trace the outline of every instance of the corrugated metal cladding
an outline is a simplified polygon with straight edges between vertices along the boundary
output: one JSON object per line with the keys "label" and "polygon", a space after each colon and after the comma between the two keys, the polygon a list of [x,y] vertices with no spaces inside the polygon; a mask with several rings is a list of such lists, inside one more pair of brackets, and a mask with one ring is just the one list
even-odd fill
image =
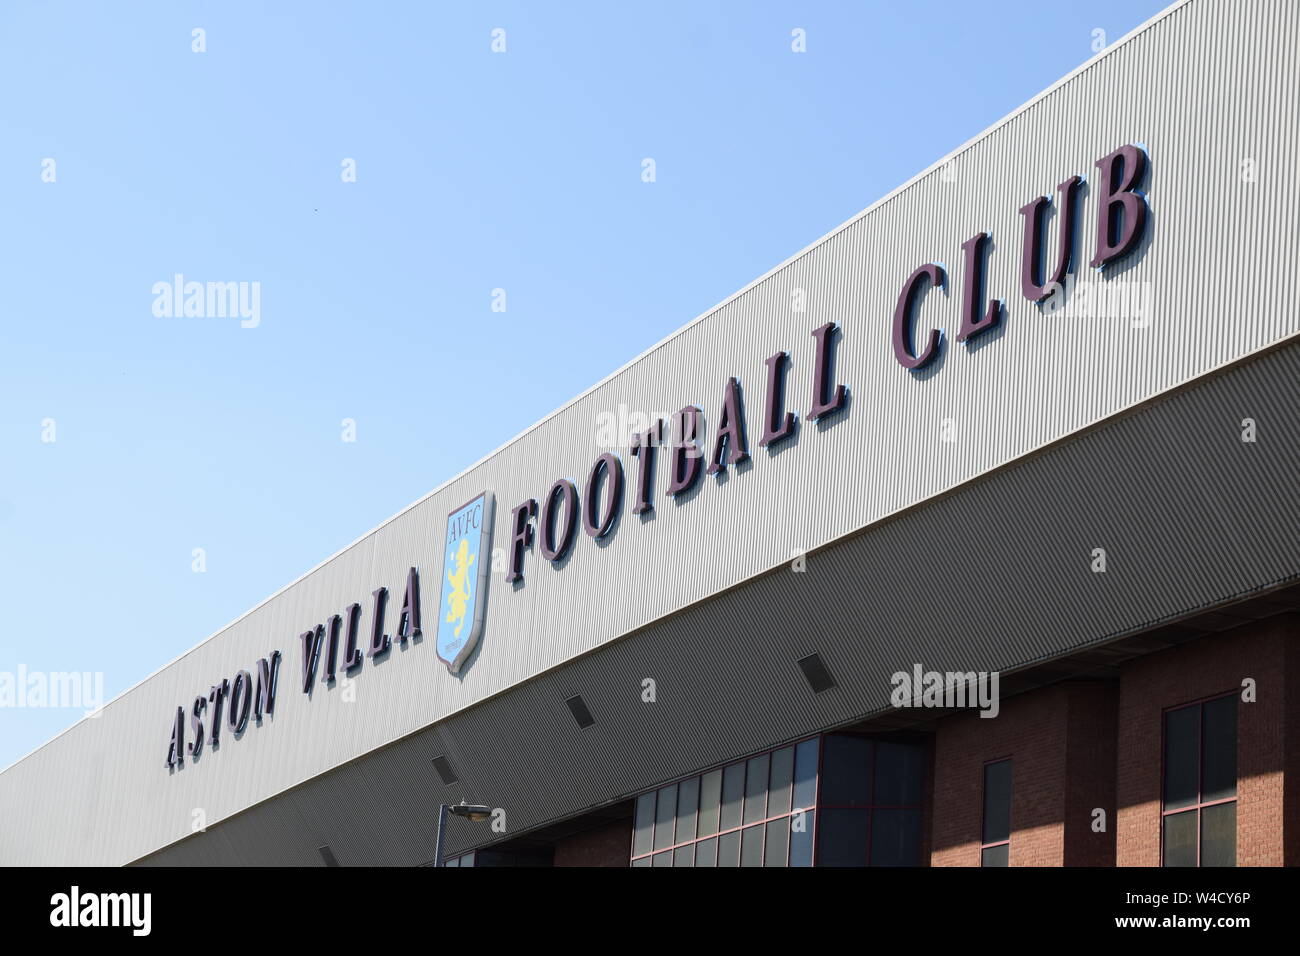
{"label": "corrugated metal cladding", "polygon": [[[889,711],[890,675],[918,664],[939,671],[1001,670],[1057,657],[1300,578],[1300,342],[1293,342],[1120,416],[809,556],[805,573],[781,568],[681,612],[257,807],[142,861],[150,865],[258,865],[282,862],[321,864],[315,848],[328,844],[342,864],[422,864],[432,859],[438,802],[482,801],[503,809],[509,837],[729,760],[865,716]],[[821,655],[839,686],[815,696],[795,663],[814,651]],[[449,853],[501,838],[482,823],[451,822]],[[588,702],[597,723],[580,731],[563,702],[577,692]],[[428,762],[435,754],[448,754],[461,783],[445,787]],[[1239,440],[1243,417],[1255,418],[1259,441]],[[1093,548],[1107,551],[1107,573],[1090,571]],[[641,680],[656,680],[657,702],[641,701]],[[1223,674],[1225,689],[1253,674]]]}
{"label": "corrugated metal cladding", "polygon": [[[1295,4],[1192,0],[1166,13],[970,144],[352,546],[0,776],[0,862],[123,864],[190,835],[198,811],[208,826],[789,560],[794,549],[815,547],[867,526],[1139,402],[1300,331],[1295,285],[1275,278],[1295,273],[1298,204],[1297,63],[1300,11]],[[626,408],[651,414],[699,404],[711,428],[729,375],[745,385],[750,439],[758,439],[766,357],[783,348],[791,351],[790,408],[808,412],[814,327],[832,319],[843,326],[837,375],[853,392],[849,409],[827,426],[804,423],[797,438],[773,455],[758,448],[751,464],[675,503],[664,499],[661,467],[653,519],[625,515],[601,545],[582,537],[564,567],[552,568],[532,553],[524,586],[513,590],[494,574],[480,653],[459,679],[448,676],[429,639],[362,668],[349,702],[339,687],[297,694],[298,634],[382,585],[397,593],[411,564],[424,571],[426,615],[440,574],[440,541],[447,513],[486,488],[498,496],[494,547],[506,546],[508,509],[563,477],[581,479],[599,452],[601,416]],[[1081,280],[1150,295],[1149,319],[1079,314],[1098,294],[1075,291],[1072,308],[1048,316],[1019,297],[1020,207],[1074,173],[1093,174],[1095,159],[1130,141],[1143,143],[1151,156],[1149,242],[1103,280],[1081,265]],[[982,229],[995,237],[987,291],[1007,301],[1006,331],[972,351],[953,344],[933,371],[919,378],[896,365],[890,345],[890,317],[903,280],[919,263],[950,263],[949,295],[929,294],[917,320],[956,335],[963,241]],[[163,765],[173,710],[277,647],[286,655],[275,717],[172,775]],[[1091,258],[1096,194],[1082,204],[1080,260]],[[844,581],[849,590],[894,571],[870,565]],[[510,769],[521,781],[550,766],[540,754]],[[656,747],[653,737],[630,731],[622,743],[631,750]],[[919,123],[943,116],[942,104],[918,105]],[[493,730],[509,735],[521,729],[502,712]],[[793,289],[806,290],[807,311],[791,311]],[[718,730],[722,743],[740,744],[744,732]],[[871,680],[872,671],[838,675],[846,683]],[[951,420],[955,442],[940,441],[944,420]],[[406,811],[380,800],[387,814]]]}

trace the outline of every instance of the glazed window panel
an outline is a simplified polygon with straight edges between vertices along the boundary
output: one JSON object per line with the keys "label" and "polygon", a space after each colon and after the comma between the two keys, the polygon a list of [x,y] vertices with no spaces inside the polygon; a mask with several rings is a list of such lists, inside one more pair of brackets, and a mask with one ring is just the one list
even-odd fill
{"label": "glazed window panel", "polygon": [[1201,782],[1201,803],[1207,803],[1237,797],[1237,699],[1235,694],[1208,702],[1203,707],[1203,764]]}
{"label": "glazed window panel", "polygon": [[718,841],[715,836],[701,841],[696,846],[696,854],[695,867],[717,867]]}
{"label": "glazed window panel", "polygon": [[632,848],[632,865],[713,867],[912,866],[921,863],[921,806],[924,777],[924,746],[904,740],[888,740],[860,734],[840,733],[814,738],[743,759],[640,795],[635,802]]}
{"label": "glazed window panel", "polygon": [[1190,707],[1168,712],[1165,725],[1164,770],[1164,802],[1166,810],[1182,808],[1196,804],[1198,787],[1199,707]]}
{"label": "glazed window panel", "polygon": [[745,796],[744,823],[748,824],[763,820],[767,815],[767,798],[770,769],[770,756],[765,754],[753,758],[747,762]]}
{"label": "glazed window panel", "polygon": [[1161,863],[1165,867],[1236,866],[1237,790],[1237,697],[1235,692],[1165,711],[1162,778],[1163,788],[1161,831]]}
{"label": "glazed window panel", "polygon": [[888,808],[873,810],[870,846],[870,865],[875,867],[915,866],[920,854],[920,811],[916,809],[897,809]]}
{"label": "glazed window panel", "polygon": [[677,793],[677,785],[673,784],[660,789],[658,793],[655,821],[654,849],[661,850],[672,846],[674,842]]}
{"label": "glazed window panel", "polygon": [[696,777],[681,782],[678,789],[677,821],[676,826],[675,840],[678,844],[696,839],[698,805],[700,782],[700,778]]}
{"label": "glazed window panel", "polygon": [[994,867],[1004,867],[1009,865],[1009,843],[1011,832],[1012,772],[1013,766],[1010,758],[985,764],[983,776],[983,810],[981,844],[981,866]]}
{"label": "glazed window panel", "polygon": [[1012,765],[1010,760],[1003,760],[985,765],[984,791],[983,844],[991,844],[1008,840],[1011,832],[1010,818],[1011,810],[1011,775]]}
{"label": "glazed window panel", "polygon": [[652,791],[637,797],[634,821],[634,831],[632,855],[638,857],[650,851],[653,847],[653,834],[655,815],[656,792]]}
{"label": "glazed window panel", "polygon": [[701,838],[718,833],[720,803],[722,784],[722,770],[716,770],[702,776],[698,820],[698,833]]}
{"label": "glazed window panel", "polygon": [[814,837],[816,817],[816,810],[810,809],[793,814],[790,819],[791,832],[790,837],[789,863],[790,867],[811,867],[813,863]]}
{"label": "glazed window panel", "polygon": [[740,830],[731,830],[721,835],[718,839],[718,867],[739,867],[740,839]]}
{"label": "glazed window panel", "polygon": [[1236,841],[1237,805],[1234,800],[1209,806],[1203,809],[1200,814],[1201,866],[1234,867],[1236,863]]}
{"label": "glazed window panel", "polygon": [[921,804],[923,782],[922,751],[920,747],[886,741],[877,743],[875,759],[874,805],[878,807],[913,807]]}
{"label": "glazed window panel", "polygon": [[871,786],[874,750],[874,741],[864,737],[834,734],[825,737],[822,756],[820,804],[829,807],[848,807],[869,806],[871,802]]}
{"label": "glazed window panel", "polygon": [[[816,795],[819,740],[815,738],[771,752],[760,754],[641,794],[635,801],[631,861],[634,866],[693,866],[698,867],[811,865],[812,851],[811,816],[792,806],[797,791],[812,806]],[[792,846],[797,859],[791,861]]]}
{"label": "glazed window panel", "polygon": [[981,852],[981,867],[1009,867],[1009,842],[994,846],[983,848]]}
{"label": "glazed window panel", "polygon": [[816,804],[819,755],[819,738],[813,738],[797,745],[795,749],[795,771],[793,788],[792,809],[810,809]]}
{"label": "glazed window panel", "polygon": [[772,755],[771,772],[768,800],[768,816],[776,816],[789,812],[791,808],[791,787],[794,769],[794,748],[787,747],[777,751]]}
{"label": "glazed window panel", "polygon": [[1197,863],[1197,812],[1193,810],[1189,812],[1170,814],[1163,817],[1163,827],[1164,865],[1168,867],[1195,867]]}
{"label": "glazed window panel", "polygon": [[719,830],[731,830],[742,823],[742,806],[744,790],[745,763],[737,763],[726,768],[723,775],[722,802]]}
{"label": "glazed window panel", "polygon": [[867,862],[868,838],[870,823],[870,813],[846,808],[832,808],[819,811],[817,834],[817,867],[864,867]]}
{"label": "glazed window panel", "polygon": [[762,824],[748,827],[742,831],[741,862],[741,867],[759,867],[763,865],[763,849],[764,827]]}
{"label": "glazed window panel", "polygon": [[789,848],[791,821],[789,817],[779,818],[766,823],[766,831],[764,853],[764,866],[771,867],[787,867]]}

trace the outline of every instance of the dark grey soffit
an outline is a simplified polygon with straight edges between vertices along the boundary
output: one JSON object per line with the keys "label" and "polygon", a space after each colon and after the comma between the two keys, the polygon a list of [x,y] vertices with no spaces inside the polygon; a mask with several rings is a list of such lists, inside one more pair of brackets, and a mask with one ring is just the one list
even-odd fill
{"label": "dark grey soffit", "polygon": [[[437,803],[467,800],[505,809],[507,834],[455,818],[450,825],[448,853],[512,837],[714,764],[887,710],[891,674],[918,664],[939,671],[1018,670],[1300,579],[1300,343],[1291,342],[1141,406],[810,555],[804,574],[781,568],[690,608],[140,860],[161,865],[322,865],[318,847],[328,845],[341,864],[424,864],[432,858]],[[795,661],[819,652],[839,686],[812,695]],[[564,701],[581,693],[597,722],[580,730]],[[445,753],[461,781],[445,787],[430,763]],[[635,601],[641,582],[629,581],[623,593],[592,596],[601,601]],[[1107,573],[1089,570],[1094,548],[1106,549]],[[1241,422],[1257,422],[1258,442],[1241,442]],[[644,678],[655,679],[657,703],[642,703]],[[645,577],[676,573],[670,555]]]}

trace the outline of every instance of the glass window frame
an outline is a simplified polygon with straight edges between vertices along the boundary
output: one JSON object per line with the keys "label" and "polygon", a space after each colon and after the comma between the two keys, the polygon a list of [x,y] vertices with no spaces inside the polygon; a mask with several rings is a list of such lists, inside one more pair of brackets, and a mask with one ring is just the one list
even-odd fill
{"label": "glass window frame", "polygon": [[[927,796],[925,763],[928,745],[922,741],[889,735],[840,731],[821,734],[819,747],[816,809],[819,818],[822,811],[843,810],[867,814],[867,839],[863,867],[870,867],[876,824],[876,812],[884,810],[913,810],[919,814],[921,830],[918,850],[925,847],[924,826]],[[867,798],[864,803],[852,805],[826,802],[822,790],[822,781],[826,767],[825,746],[827,738],[832,736],[864,738],[871,746],[870,770],[867,780]],[[922,752],[921,777],[918,788],[918,803],[912,804],[876,803],[877,775],[879,768],[879,745],[883,743],[903,744],[919,748]],[[816,837],[814,833],[814,852],[813,867],[818,866]],[[916,866],[926,865],[923,853]]]}
{"label": "glass window frame", "polygon": [[[1206,705],[1229,698],[1237,699],[1238,689],[1233,690],[1163,708],[1161,712],[1160,761],[1160,787],[1161,791],[1159,836],[1160,846],[1160,867],[1166,867],[1166,821],[1168,817],[1184,814],[1193,814],[1196,852],[1196,868],[1201,868],[1203,835],[1202,814],[1205,809],[1228,804],[1237,804],[1239,797],[1240,771],[1238,767],[1234,782],[1233,796],[1204,802],[1205,740],[1205,715]],[[1171,809],[1166,808],[1167,740],[1168,720],[1170,713],[1197,708],[1196,774],[1197,790],[1195,802]],[[1239,709],[1234,727],[1234,749],[1240,754]],[[1240,821],[1238,816],[1236,823],[1239,829]]]}
{"label": "glass window frame", "polygon": [[[651,851],[635,854],[635,825],[629,852],[629,865],[646,866],[644,860],[711,840],[720,848],[723,837],[734,833],[742,845],[746,831],[760,829],[759,861],[766,867],[768,826],[775,822],[793,819],[797,812],[806,812],[814,829],[811,838],[814,858],[809,865],[815,865],[817,810],[820,798],[822,750],[825,734],[815,734],[720,764],[660,785],[633,798],[634,814],[636,802],[650,794],[656,794],[655,805],[652,811],[649,839]],[[671,845],[658,847],[656,833],[659,824],[657,795],[669,787],[674,787],[679,795],[683,784],[698,779],[695,834],[692,839],[678,842],[675,835]],[[719,789],[718,827],[708,834],[701,834],[698,824],[704,791],[703,778],[711,773],[720,772],[724,778],[726,769],[734,766],[741,767],[741,794],[740,821],[737,825],[724,828],[721,824],[721,807],[725,785]],[[794,807],[796,749],[802,744],[816,740],[818,760],[816,769],[814,803],[808,807]],[[789,810],[772,815],[767,804],[773,769],[773,754],[790,749],[790,779],[782,785],[788,793]],[[749,798],[748,779],[751,762],[766,756],[767,784],[761,795],[766,805],[760,819],[747,819],[745,815]],[[787,835],[784,863],[777,865],[790,866],[790,855],[796,842]]]}
{"label": "glass window frame", "polygon": [[[985,851],[989,849],[1006,846],[1009,866],[1010,842],[1015,829],[1012,820],[1012,811],[1014,807],[1014,775],[1015,769],[1012,755],[1006,755],[984,761],[981,766],[981,819],[980,866],[983,867]],[[987,785],[989,768],[1000,763],[1008,763],[1009,777],[1008,787],[1007,838],[999,841],[983,842],[987,829]]]}

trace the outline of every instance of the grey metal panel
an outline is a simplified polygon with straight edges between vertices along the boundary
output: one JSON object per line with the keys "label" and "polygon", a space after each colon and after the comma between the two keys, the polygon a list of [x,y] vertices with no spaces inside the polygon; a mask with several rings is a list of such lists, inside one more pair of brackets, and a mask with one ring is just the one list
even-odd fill
{"label": "grey metal panel", "polygon": [[[0,863],[123,863],[188,835],[196,808],[213,824],[787,561],[795,548],[816,547],[897,513],[1156,394],[1300,331],[1295,285],[1256,278],[1295,273],[1297,210],[1296,48],[1300,11],[1292,4],[1191,0],[1152,22],[951,156],[947,178],[940,163],[709,313],[122,696],[0,775]],[[510,507],[527,497],[539,497],[557,476],[581,478],[598,452],[597,416],[619,410],[671,411],[693,401],[713,420],[726,377],[737,374],[745,384],[751,437],[756,439],[765,358],[781,347],[792,352],[790,406],[807,412],[813,327],[830,319],[844,326],[838,374],[854,390],[850,409],[829,427],[804,424],[796,441],[722,480],[710,480],[680,505],[663,500],[649,521],[627,515],[602,546],[581,538],[563,569],[529,556],[527,584],[514,590],[494,573],[480,653],[460,678],[450,678],[427,640],[362,669],[348,703],[341,688],[318,690],[310,701],[294,691],[298,633],[384,585],[397,592],[411,563],[425,572],[427,615],[441,569],[439,542],[446,513],[486,488],[498,495],[495,548],[505,548]],[[1128,320],[1043,316],[1018,297],[1019,207],[1122,143],[1137,140],[1151,150],[1152,240],[1107,284],[1140,283],[1153,298],[1151,327],[1135,329]],[[989,291],[1008,300],[1007,330],[978,350],[950,347],[938,370],[918,379],[895,365],[889,343],[889,319],[902,279],[919,263],[937,258],[952,265],[952,297],[929,296],[920,317],[955,334],[960,243],[982,228],[994,235]],[[286,652],[280,707],[272,720],[172,776],[162,769],[171,712],[275,647]],[[549,766],[542,758],[517,755],[511,782],[526,781]],[[1086,202],[1080,227],[1084,251],[1091,251],[1096,203]],[[1258,181],[1244,184],[1238,174],[1242,159],[1256,160]],[[790,312],[790,291],[807,289],[808,312]],[[721,728],[720,741],[740,745],[743,729]],[[937,440],[944,419],[953,420],[957,441]],[[447,747],[464,748],[452,722]]]}
{"label": "grey metal panel", "polygon": [[[889,710],[890,674],[917,664],[940,671],[1005,670],[1102,644],[1234,599],[1300,580],[1300,343],[1293,343],[1096,427],[810,556],[807,572],[776,571],[663,620],[358,762],[393,784],[394,801],[374,814],[334,814],[342,864],[420,864],[432,857],[434,808],[439,801],[487,802],[506,810],[508,837],[783,741]],[[223,857],[227,864],[268,864],[293,857],[304,833],[254,824],[260,806],[221,825],[217,831],[257,829],[254,853]],[[350,767],[301,787],[316,806],[351,806],[355,775]],[[808,691],[794,661],[812,651],[821,653],[840,686],[815,697]],[[500,837],[482,826],[456,820],[448,839],[451,854]],[[184,865],[196,861],[205,836],[180,843],[142,862]],[[429,766],[431,756],[449,752],[463,783],[445,788]],[[582,692],[598,722],[580,731],[562,702]],[[1258,443],[1239,441],[1244,408],[1260,423]],[[1092,548],[1105,546],[1110,562],[1104,575],[1090,570]],[[656,678],[658,702],[641,702],[640,681]],[[1224,674],[1226,685],[1250,675]]]}

